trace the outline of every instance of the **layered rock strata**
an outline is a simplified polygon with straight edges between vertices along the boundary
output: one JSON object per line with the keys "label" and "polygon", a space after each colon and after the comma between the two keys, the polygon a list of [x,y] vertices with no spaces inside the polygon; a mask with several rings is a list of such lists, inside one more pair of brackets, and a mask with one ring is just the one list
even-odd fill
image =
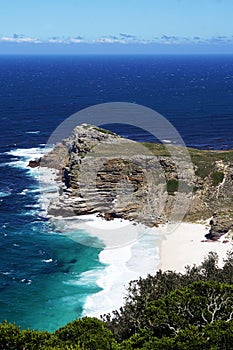
{"label": "layered rock strata", "polygon": [[[211,222],[211,227],[208,238],[215,239],[232,229],[233,191],[233,153],[217,153],[195,150],[190,150],[194,169],[194,177],[178,174],[177,165],[171,156],[159,148],[146,147],[147,145],[128,140],[106,130],[93,126],[84,124],[75,128],[70,137],[64,140],[40,160],[30,162],[29,166],[39,166],[57,169],[59,174],[58,179],[60,186],[59,196],[51,200],[48,210],[49,215],[66,217],[85,214],[97,213],[109,220],[116,217],[141,222],[149,226],[155,226],[169,220],[176,204],[177,215],[184,208],[187,198],[189,205],[186,209],[185,219],[194,221],[200,219],[205,219],[215,213]],[[186,173],[191,172],[192,169],[186,169]],[[221,208],[221,215],[216,214]]]}

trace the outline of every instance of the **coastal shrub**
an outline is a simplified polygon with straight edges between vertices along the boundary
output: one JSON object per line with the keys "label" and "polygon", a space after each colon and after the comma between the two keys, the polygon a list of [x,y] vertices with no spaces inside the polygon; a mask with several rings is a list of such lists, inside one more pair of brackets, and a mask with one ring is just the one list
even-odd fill
{"label": "coastal shrub", "polygon": [[96,350],[94,349],[104,350],[108,350],[115,349],[116,342],[111,331],[108,329],[106,324],[100,320],[96,318],[83,317],[85,318],[76,320],[57,330],[54,334],[59,340],[65,343],[69,344],[78,344],[85,347],[85,349]]}
{"label": "coastal shrub", "polygon": [[212,184],[213,186],[217,186],[222,182],[224,178],[224,174],[223,172],[215,171],[211,174],[212,182]]}
{"label": "coastal shrub", "polygon": [[20,350],[38,350],[43,345],[47,343],[51,337],[51,334],[48,332],[42,332],[35,330],[23,330],[18,326],[5,322],[2,324],[0,324],[0,350],[11,350],[15,349]]}
{"label": "coastal shrub", "polygon": [[154,349],[159,350],[188,350],[192,349],[197,350],[229,350],[233,349],[232,345],[233,343],[233,322],[217,321],[201,329],[199,327],[191,325],[182,329],[173,337],[164,336],[160,338],[155,336],[153,333],[146,330],[143,330],[139,333],[122,342],[119,346],[118,350],[150,350]]}
{"label": "coastal shrub", "polygon": [[197,350],[229,350],[233,349],[233,322],[225,322],[219,321],[207,326],[200,330],[199,328],[194,326],[190,326],[179,331],[179,333],[174,338],[168,337],[163,337],[160,339],[153,337],[148,341],[146,341],[141,348],[143,350],[149,350],[153,349],[160,350],[188,350],[192,349]]}
{"label": "coastal shrub", "polygon": [[117,136],[115,133],[109,130],[104,129],[100,127],[94,127],[94,129],[102,133],[112,135]]}
{"label": "coastal shrub", "polygon": [[175,193],[176,191],[177,193],[179,183],[178,182],[176,179],[171,179],[167,180],[167,190],[168,194],[172,194],[171,195]]}
{"label": "coastal shrub", "polygon": [[195,165],[195,174],[203,179],[204,179],[209,176],[211,170],[214,169],[215,163],[213,159],[211,158],[209,154],[207,155],[206,156],[204,152],[201,154],[192,154],[191,157],[192,161]]}
{"label": "coastal shrub", "polygon": [[78,345],[68,345],[63,344],[55,346],[50,347],[52,346],[47,346],[46,344],[46,346],[39,349],[40,350],[84,350],[88,349],[86,348],[82,346],[82,347]]}
{"label": "coastal shrub", "polygon": [[20,327],[19,327],[14,324],[9,324],[5,322],[2,324],[0,324],[0,349],[3,350],[10,350],[15,348],[18,349],[18,348],[21,349],[22,347],[21,339],[21,332]]}
{"label": "coastal shrub", "polygon": [[214,345],[216,349],[226,350],[233,349],[233,321],[226,322],[221,320],[212,323],[206,326],[203,330],[203,337],[208,340],[207,341],[208,346],[212,345],[214,350]]}
{"label": "coastal shrub", "polygon": [[0,325],[0,349],[3,350],[106,350],[113,350],[117,349],[117,344],[111,332],[103,322],[97,319],[91,318],[84,318],[70,323],[58,330],[53,334],[46,332],[34,330],[23,330],[14,324],[9,324],[6,322]]}
{"label": "coastal shrub", "polygon": [[[216,253],[210,253],[200,266],[187,266],[184,274],[171,271],[163,272],[160,269],[154,276],[148,275],[147,278],[131,281],[128,288],[128,292],[125,298],[124,306],[119,309],[114,311],[110,314],[103,315],[102,318],[106,323],[116,338],[120,342],[129,338],[135,334],[139,333],[141,329],[153,329],[155,322],[148,324],[148,315],[153,316],[153,311],[147,306],[153,307],[157,314],[154,316],[161,320],[160,324],[162,324],[166,318],[166,308],[162,307],[162,304],[168,302],[163,299],[175,291],[189,286],[193,283],[201,281],[206,282],[210,281],[232,285],[233,277],[233,253],[229,253],[222,268],[217,267],[218,257]],[[169,331],[168,327],[156,327],[156,335],[164,334],[168,335]],[[186,294],[182,291],[179,291],[184,298]],[[160,305],[152,303],[163,303]],[[187,324],[181,325],[181,328]],[[192,321],[194,325],[196,323]]]}
{"label": "coastal shrub", "polygon": [[146,313],[147,317],[146,322],[147,329],[151,329],[155,332],[159,330],[158,336],[160,336],[162,326],[162,335],[177,334],[180,330],[192,325],[199,327],[205,327],[206,325],[218,320],[228,321],[233,320],[233,314],[231,315],[233,308],[233,286],[228,284],[211,281],[206,282],[202,281],[192,283],[188,286],[172,292],[162,299],[150,302],[146,309]]}

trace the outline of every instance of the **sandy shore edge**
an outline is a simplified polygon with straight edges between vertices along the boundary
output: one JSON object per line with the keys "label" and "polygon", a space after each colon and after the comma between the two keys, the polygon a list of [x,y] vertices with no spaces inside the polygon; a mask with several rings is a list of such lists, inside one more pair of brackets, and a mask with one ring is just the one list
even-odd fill
{"label": "sandy shore edge", "polygon": [[161,269],[162,271],[171,270],[183,273],[185,270],[185,266],[190,265],[200,265],[206,256],[207,257],[210,252],[216,252],[219,257],[219,266],[223,266],[223,260],[227,257],[227,252],[232,250],[232,241],[228,234],[221,237],[219,241],[207,242],[202,242],[205,240],[205,236],[208,232],[209,226],[204,223],[188,223],[182,222],[171,232],[169,232],[168,224],[159,228],[162,237],[160,247],[160,261],[156,268],[157,270]]}

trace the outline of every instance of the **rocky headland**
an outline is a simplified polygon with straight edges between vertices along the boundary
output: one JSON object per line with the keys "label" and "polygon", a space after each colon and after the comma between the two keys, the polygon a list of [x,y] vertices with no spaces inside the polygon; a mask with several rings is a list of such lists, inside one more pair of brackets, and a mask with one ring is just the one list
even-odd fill
{"label": "rocky headland", "polygon": [[138,143],[121,137],[109,131],[91,125],[83,124],[75,128],[70,137],[64,140],[40,160],[31,160],[28,166],[35,167],[39,166],[56,169],[58,174],[57,180],[60,188],[59,195],[52,199],[48,208],[48,215],[66,217],[78,215],[98,213],[106,219],[121,218],[143,223],[148,226],[152,227],[169,221],[174,208],[178,214],[188,202],[184,220],[194,222],[207,219],[211,217],[210,230],[206,238],[212,240],[216,240],[222,235],[233,230],[233,151],[209,151],[193,149],[189,149],[192,167],[184,166],[185,174],[179,173],[177,164],[165,146],[160,144],[146,143]]}

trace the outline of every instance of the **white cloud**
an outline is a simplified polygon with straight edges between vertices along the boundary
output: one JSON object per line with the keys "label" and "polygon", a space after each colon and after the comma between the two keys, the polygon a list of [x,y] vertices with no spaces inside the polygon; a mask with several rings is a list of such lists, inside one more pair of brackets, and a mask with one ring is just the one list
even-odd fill
{"label": "white cloud", "polygon": [[44,42],[56,44],[59,43],[65,44],[67,42],[61,39],[60,39],[56,38],[58,39],[52,38],[50,40],[49,38],[46,42],[45,40]]}
{"label": "white cloud", "polygon": [[126,42],[125,40],[117,38],[117,37],[108,36],[106,37],[102,37],[98,39],[93,40],[92,43],[112,43],[110,44],[118,43],[125,44]]}
{"label": "white cloud", "polygon": [[28,37],[21,36],[14,34],[13,37],[8,37],[6,36],[0,37],[0,42],[4,42],[19,43],[33,43],[38,44],[36,43],[41,43],[41,41],[39,39]]}
{"label": "white cloud", "polygon": [[20,34],[13,34],[13,36],[4,36],[0,37],[0,42],[4,43],[16,43],[20,44],[23,43],[40,44],[38,43],[47,44],[78,44],[82,43],[91,44],[96,44],[100,43],[107,44],[145,44],[143,45],[152,44],[177,45],[184,44],[194,44],[198,45],[205,44],[213,44],[211,45],[220,44],[233,44],[233,36],[228,37],[219,35],[209,38],[203,38],[199,36],[188,37],[184,37],[172,35],[168,35],[164,34],[160,36],[157,36],[150,40],[142,38],[139,38],[133,35],[121,33],[117,36],[113,35],[107,35],[99,38],[87,40],[81,36],[69,37],[62,37],[54,36],[45,40],[34,38]]}
{"label": "white cloud", "polygon": [[83,37],[81,36],[76,36],[78,37],[73,37],[69,38],[69,41],[72,43],[78,43],[76,44],[84,42]]}

